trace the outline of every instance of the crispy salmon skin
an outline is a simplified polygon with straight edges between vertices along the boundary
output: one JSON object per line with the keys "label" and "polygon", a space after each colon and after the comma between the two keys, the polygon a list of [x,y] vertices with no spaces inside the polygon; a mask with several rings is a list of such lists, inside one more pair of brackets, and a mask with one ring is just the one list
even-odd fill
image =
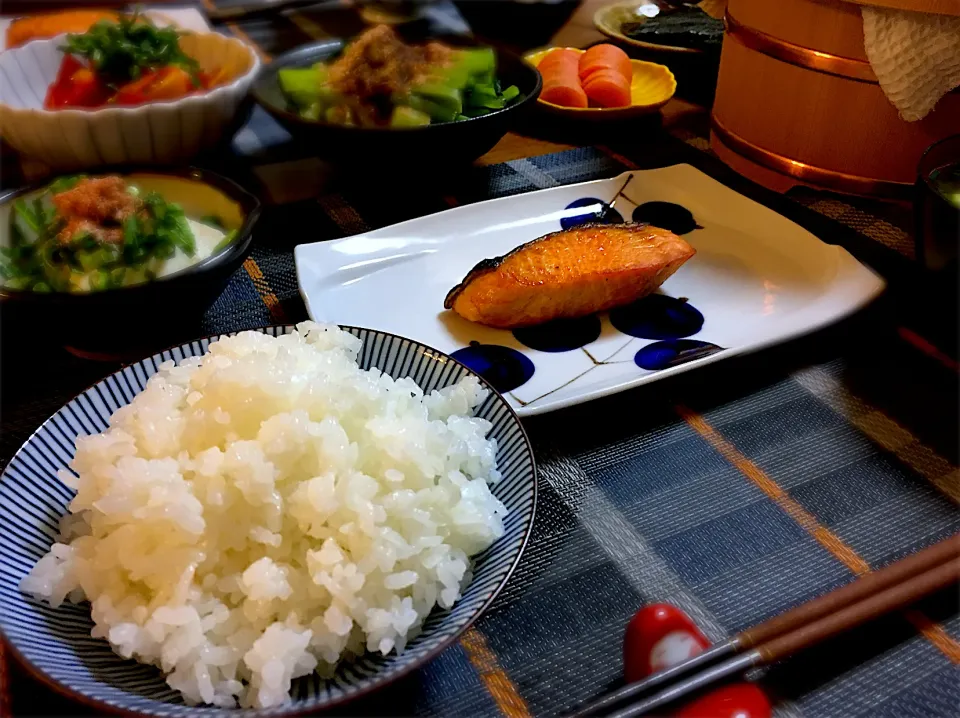
{"label": "crispy salmon skin", "polygon": [[648,225],[629,224],[587,224],[549,234],[520,246],[504,256],[480,261],[447,296],[443,305],[468,320],[493,327],[509,329],[539,324],[558,318],[575,318],[627,304],[653,292],[683,264],[695,254],[695,249],[674,233]]}

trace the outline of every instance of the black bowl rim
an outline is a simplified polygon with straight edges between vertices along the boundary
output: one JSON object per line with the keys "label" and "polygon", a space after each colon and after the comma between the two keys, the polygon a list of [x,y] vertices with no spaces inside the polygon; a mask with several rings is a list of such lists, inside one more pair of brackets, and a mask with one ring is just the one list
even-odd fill
{"label": "black bowl rim", "polygon": [[[0,284],[0,300],[13,300],[29,302],[76,301],[91,301],[108,297],[120,297],[143,291],[147,288],[170,284],[188,276],[202,274],[244,255],[252,241],[252,230],[259,218],[262,206],[258,198],[233,180],[210,170],[193,166],[176,167],[172,168],[138,164],[120,164],[95,168],[88,173],[93,176],[116,174],[127,176],[134,174],[151,174],[198,181],[216,189],[239,204],[244,214],[243,222],[237,230],[236,238],[228,246],[195,264],[163,277],[138,284],[100,291],[79,293],[61,292],[40,293],[27,290],[9,289]],[[63,173],[21,187],[0,193],[0,205],[8,204],[21,196],[42,190]]]}
{"label": "black bowl rim", "polygon": [[[256,712],[271,711],[269,715],[278,718],[293,718],[311,713],[323,712],[370,695],[382,689],[431,662],[463,636],[490,608],[516,572],[533,534],[539,497],[539,475],[536,456],[525,425],[506,397],[475,371],[452,356],[418,340],[382,330],[343,324],[335,324],[342,330],[365,331],[410,342],[433,354],[437,357],[461,366],[470,374],[474,375],[491,394],[499,398],[519,429],[529,456],[532,476],[532,500],[529,524],[525,532],[518,552],[502,581],[471,618],[456,632],[419,658],[376,683],[350,695],[341,696],[320,707],[295,708],[289,704],[268,709],[252,709]],[[29,675],[62,696],[86,706],[121,716],[138,716],[143,714],[119,707],[84,694],[59,682],[24,656],[0,626],[0,639],[11,651]],[[119,368],[94,382],[65,402],[64,406],[74,401],[105,379],[149,358],[180,347],[205,340],[212,341],[224,336],[234,336],[245,331],[265,331],[270,328],[295,329],[297,324],[286,323],[267,325],[203,336],[188,342],[180,342],[146,356],[139,360],[122,364]],[[13,455],[19,454],[41,429],[55,417],[56,413],[43,421],[18,448]],[[241,717],[251,709],[233,709]]]}
{"label": "black bowl rim", "polygon": [[485,115],[458,121],[445,122],[416,127],[397,128],[338,125],[320,121],[306,119],[284,107],[280,107],[266,98],[263,88],[276,77],[277,71],[290,65],[295,56],[323,49],[343,49],[349,39],[335,37],[301,45],[281,54],[263,67],[252,85],[250,92],[257,103],[273,116],[285,123],[312,129],[328,128],[336,131],[361,137],[376,134],[384,135],[390,133],[417,134],[435,131],[440,127],[459,126],[468,126],[502,116],[509,112],[518,110],[537,101],[542,89],[542,76],[533,66],[519,55],[508,50],[479,43],[469,36],[436,36],[438,40],[466,43],[467,47],[492,47],[499,56],[507,57],[519,65],[529,69],[534,80],[534,86],[520,101]]}

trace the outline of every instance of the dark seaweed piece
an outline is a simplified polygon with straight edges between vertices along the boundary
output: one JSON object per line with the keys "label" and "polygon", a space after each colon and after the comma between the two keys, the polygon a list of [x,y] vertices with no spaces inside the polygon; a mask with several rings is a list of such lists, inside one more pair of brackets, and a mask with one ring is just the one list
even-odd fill
{"label": "dark seaweed piece", "polygon": [[636,40],[653,44],[699,50],[719,49],[722,44],[724,32],[723,20],[713,18],[697,7],[679,7],[663,9],[657,16],[640,21],[623,23],[619,31],[624,35]]}

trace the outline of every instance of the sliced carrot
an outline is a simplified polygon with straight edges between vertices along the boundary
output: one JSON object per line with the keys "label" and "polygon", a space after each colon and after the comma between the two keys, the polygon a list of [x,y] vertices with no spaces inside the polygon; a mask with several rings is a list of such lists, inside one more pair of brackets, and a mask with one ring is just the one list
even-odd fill
{"label": "sliced carrot", "polygon": [[568,70],[559,69],[543,75],[543,87],[540,98],[547,102],[569,107],[587,107],[588,99],[575,72]]}
{"label": "sliced carrot", "polygon": [[622,74],[615,70],[611,69],[602,69],[594,72],[581,83],[584,86],[593,82],[598,79],[604,78],[608,78],[623,86],[629,87],[630,83]]}
{"label": "sliced carrot", "polygon": [[552,50],[542,57],[540,61],[540,66],[544,65],[549,66],[556,62],[561,62],[565,64],[572,62],[580,63],[580,53],[567,47],[557,47]]}
{"label": "sliced carrot", "polygon": [[567,67],[555,67],[541,72],[544,84],[572,84],[581,85],[579,77],[577,73],[574,69]]}
{"label": "sliced carrot", "polygon": [[623,107],[631,104],[631,98],[630,85],[621,74],[613,70],[600,70],[593,73],[583,85],[584,92],[591,102],[601,107]]}
{"label": "sliced carrot", "polygon": [[620,48],[610,44],[602,44],[591,47],[580,56],[578,63],[579,74],[582,82],[586,82],[593,73],[604,70],[614,70],[623,76],[627,80],[628,86],[632,78],[632,64],[626,53]]}
{"label": "sliced carrot", "polygon": [[587,96],[577,80],[575,84],[571,82],[564,83],[560,82],[549,84],[545,83],[540,95],[540,99],[550,103],[566,107],[585,108],[589,105]]}
{"label": "sliced carrot", "polygon": [[543,79],[543,88],[540,98],[547,102],[568,107],[587,107],[588,101],[579,79],[578,68],[579,54],[572,50],[559,48],[549,52],[537,66]]}
{"label": "sliced carrot", "polygon": [[541,74],[544,86],[559,84],[581,86],[581,83],[577,74],[567,69],[559,68]]}
{"label": "sliced carrot", "polygon": [[613,70],[600,70],[591,74],[585,81],[581,82],[581,86],[585,89],[589,85],[599,82],[612,83],[629,92],[630,88],[630,83],[620,73]]}
{"label": "sliced carrot", "polygon": [[577,70],[579,61],[579,54],[573,50],[565,48],[556,48],[543,57],[537,66],[541,73],[550,72],[558,67]]}

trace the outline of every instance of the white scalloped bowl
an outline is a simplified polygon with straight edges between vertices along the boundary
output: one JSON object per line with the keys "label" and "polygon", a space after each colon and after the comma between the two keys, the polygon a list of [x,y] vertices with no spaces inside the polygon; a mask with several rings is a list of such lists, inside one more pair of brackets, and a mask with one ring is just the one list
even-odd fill
{"label": "white scalloped bowl", "polygon": [[58,170],[69,170],[117,164],[173,164],[186,162],[203,150],[214,146],[236,128],[234,122],[242,108],[249,89],[260,67],[260,60],[256,52],[242,41],[215,33],[185,33],[181,39],[181,48],[207,70],[226,66],[234,80],[205,92],[170,101],[156,102],[130,107],[45,110],[42,105],[48,88],[55,79],[63,57],[59,49],[64,37],[32,41],[20,47],[0,53],[0,136],[16,150]]}

